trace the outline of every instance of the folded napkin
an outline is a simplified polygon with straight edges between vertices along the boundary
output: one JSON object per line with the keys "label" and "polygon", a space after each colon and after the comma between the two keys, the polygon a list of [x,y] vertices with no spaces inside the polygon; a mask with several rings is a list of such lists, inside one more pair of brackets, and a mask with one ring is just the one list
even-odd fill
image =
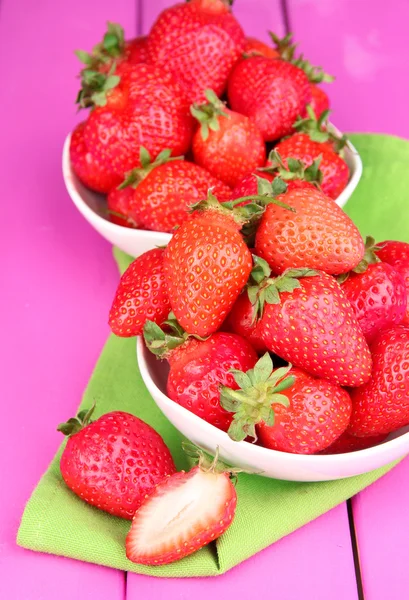
{"label": "folded napkin", "polygon": [[[217,576],[349,498],[376,480],[389,470],[393,465],[359,476],[333,482],[301,483],[272,480],[253,475],[240,474],[237,483],[238,500],[237,513],[232,525],[220,539],[196,553],[170,565],[157,567],[140,566],[128,561],[125,555],[124,541],[130,525],[128,521],[108,515],[84,503],[65,486],[59,471],[61,448],[33,493],[25,509],[17,539],[19,545],[33,550],[61,555],[124,570],[163,577]],[[363,235],[371,234],[379,241],[390,238],[409,240],[409,142],[387,135],[351,135],[351,139],[360,153],[364,164],[363,178],[347,206],[347,211],[361,229]],[[111,336],[104,349],[89,383],[80,408],[88,407],[97,400],[96,416],[114,410],[129,411],[150,424],[160,433],[171,450],[178,468],[187,467],[186,460],[181,450],[182,437],[160,412],[145,387],[139,373],[136,360],[134,339],[121,339]],[[131,260],[130,257],[115,249],[114,254],[122,273]]]}

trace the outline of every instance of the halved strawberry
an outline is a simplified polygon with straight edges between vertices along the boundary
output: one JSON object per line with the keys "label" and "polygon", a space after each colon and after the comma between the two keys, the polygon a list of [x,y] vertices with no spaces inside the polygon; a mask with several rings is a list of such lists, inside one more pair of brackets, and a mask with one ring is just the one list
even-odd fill
{"label": "halved strawberry", "polygon": [[183,471],[169,477],[160,483],[135,514],[131,528],[126,539],[126,554],[129,560],[139,564],[152,565],[168,564],[191,554],[220,536],[230,525],[234,517],[237,501],[236,491],[228,472],[220,472],[216,458],[209,466],[202,455],[198,466],[187,473]]}

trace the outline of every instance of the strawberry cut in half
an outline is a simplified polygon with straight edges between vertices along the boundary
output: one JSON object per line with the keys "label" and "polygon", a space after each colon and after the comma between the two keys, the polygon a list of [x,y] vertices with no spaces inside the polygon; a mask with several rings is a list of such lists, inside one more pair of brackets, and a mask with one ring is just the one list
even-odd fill
{"label": "strawberry cut in half", "polygon": [[173,562],[193,553],[217,538],[229,527],[234,517],[237,501],[237,494],[228,472],[220,472],[216,454],[215,458],[210,466],[202,454],[198,465],[187,472],[181,471],[165,479],[145,501],[135,515],[126,542],[126,556],[133,562],[146,565],[161,565]]}

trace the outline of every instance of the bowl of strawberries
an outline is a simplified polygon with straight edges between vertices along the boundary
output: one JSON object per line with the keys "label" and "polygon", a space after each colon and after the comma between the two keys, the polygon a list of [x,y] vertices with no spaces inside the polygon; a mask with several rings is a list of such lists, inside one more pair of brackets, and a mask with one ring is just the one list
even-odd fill
{"label": "bowl of strawberries", "polygon": [[[66,139],[63,152],[63,176],[70,197],[85,219],[108,241],[134,257],[153,247],[167,243],[172,232],[188,218],[191,206],[205,198],[209,188],[221,203],[262,194],[262,181],[271,183],[278,175],[289,183],[301,179],[315,185],[340,206],[345,204],[357,185],[362,173],[362,164],[356,149],[329,121],[329,98],[319,83],[333,80],[319,67],[314,67],[297,54],[290,35],[281,40],[272,34],[272,46],[246,37],[226,1],[214,0],[211,12],[206,0],[193,0],[188,3],[171,7],[160,14],[147,37],[126,41],[121,26],[111,23],[102,41],[90,54],[79,50],[78,56],[85,65],[80,74],[81,88],[77,98],[79,109],[90,109],[88,115]],[[176,49],[182,46],[190,51],[182,55]],[[217,54],[208,62],[202,59],[210,53]],[[209,30],[212,36],[211,48],[207,47]],[[192,31],[197,38],[191,48]]]}

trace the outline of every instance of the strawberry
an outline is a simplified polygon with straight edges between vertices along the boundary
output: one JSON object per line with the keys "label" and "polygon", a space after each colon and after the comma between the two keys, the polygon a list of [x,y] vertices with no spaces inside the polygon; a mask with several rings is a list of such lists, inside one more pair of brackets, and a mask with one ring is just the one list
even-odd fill
{"label": "strawberry", "polygon": [[329,111],[324,111],[317,120],[310,106],[307,108],[310,118],[297,120],[294,126],[298,131],[278,144],[275,149],[281,156],[285,164],[290,157],[300,160],[308,166],[316,159],[320,157],[320,169],[323,175],[321,185],[322,192],[335,200],[345,188],[349,178],[349,170],[345,161],[334,149],[336,144],[341,145],[345,144],[345,138],[338,139],[326,130]]}
{"label": "strawberry", "polygon": [[263,56],[267,58],[280,58],[280,54],[279,51],[265,43],[255,38],[251,37],[246,37],[245,42],[244,51],[244,55],[247,57],[255,55],[259,55]]}
{"label": "strawberry", "polygon": [[210,193],[208,200],[200,204],[195,215],[189,220],[184,222],[172,237],[165,251],[164,263],[165,277],[172,309],[178,321],[187,332],[201,336],[206,336],[217,331],[246,283],[252,267],[252,257],[240,233],[241,224],[236,221],[233,212],[221,206]]}
{"label": "strawberry", "polygon": [[171,476],[158,485],[135,514],[131,527],[126,539],[126,554],[128,559],[136,563],[153,566],[167,564],[188,556],[222,535],[228,529],[235,515],[237,500],[236,490],[230,478],[230,472],[223,471],[217,463],[217,458],[211,463],[204,458],[202,453],[198,466],[194,467],[187,473],[182,471]]}
{"label": "strawberry", "polygon": [[109,193],[107,197],[108,213],[111,222],[130,228],[142,228],[140,224],[136,222],[134,218],[130,216],[130,202],[133,196],[133,191],[132,187],[126,187],[123,189],[113,188]]}
{"label": "strawberry", "polygon": [[310,84],[311,96],[311,100],[310,105],[316,116],[319,117],[326,111],[328,111],[330,107],[329,99],[327,94],[322,88],[315,84]]}
{"label": "strawberry", "polygon": [[198,121],[200,125],[194,135],[192,148],[195,162],[205,168],[213,175],[231,187],[236,185],[245,175],[264,165],[266,156],[264,140],[256,125],[247,117],[228,109],[217,97],[212,90],[206,90],[205,95],[208,103],[202,104],[192,104],[191,113]]}
{"label": "strawberry", "polygon": [[385,241],[377,244],[376,254],[380,259],[380,260],[393,266],[404,278],[406,286],[408,300],[406,312],[403,323],[409,325],[409,244],[399,241]]}
{"label": "strawberry", "polygon": [[98,192],[104,193],[108,191],[121,183],[121,177],[110,169],[109,165],[103,164],[101,158],[88,152],[84,139],[84,131],[86,127],[86,123],[82,121],[73,131],[71,135],[70,148],[70,160],[74,171],[78,178],[86,185],[90,188]]}
{"label": "strawberry", "polygon": [[176,471],[172,456],[160,435],[142,420],[128,413],[117,411],[106,414],[93,422],[90,421],[94,407],[87,411],[83,411],[66,423],[59,425],[58,430],[69,437],[61,457],[60,466],[62,477],[69,488],[84,501],[113,515],[127,519],[131,519],[145,498],[159,482]]}
{"label": "strawberry", "polygon": [[285,452],[301,454],[312,454],[326,448],[340,436],[348,425],[351,413],[351,401],[348,393],[339,386],[324,380],[315,378],[301,370],[290,366],[274,369],[271,357],[266,353],[249,372],[233,371],[236,383],[241,389],[237,391],[223,386],[221,392],[222,406],[234,413],[234,418],[228,432],[233,440],[242,440],[250,435],[264,447]]}
{"label": "strawberry", "polygon": [[275,141],[292,132],[292,126],[298,115],[302,114],[306,105],[311,99],[310,85],[306,75],[300,68],[282,60],[273,60],[260,56],[252,56],[244,60],[239,61],[231,73],[228,84],[228,97],[232,109],[251,118],[260,130],[265,141]]}
{"label": "strawberry", "polygon": [[383,331],[378,335],[370,347],[372,354],[373,363],[372,376],[366,384],[352,391],[353,410],[348,431],[352,436],[365,437],[387,434],[409,424],[409,327],[399,325]]}
{"label": "strawberry", "polygon": [[262,337],[268,350],[310,374],[340,385],[353,387],[361,385],[369,379],[371,372],[371,357],[369,349],[355,316],[354,311],[337,281],[326,273],[309,269],[290,269],[280,276],[273,278],[267,263],[258,259],[257,269],[264,269],[264,280],[259,274],[256,279],[252,277],[247,291],[251,302],[259,319],[258,331],[262,331]]}
{"label": "strawberry", "polygon": [[148,53],[150,61],[170,71],[183,85],[190,102],[201,102],[204,98],[204,90],[212,88],[218,97],[224,92],[230,71],[244,49],[244,34],[241,27],[230,11],[228,0],[190,0],[189,2],[177,4],[166,9],[159,15],[148,36]]}
{"label": "strawberry", "polygon": [[246,196],[251,196],[270,192],[269,188],[258,179],[261,178],[271,182],[278,177],[285,181],[286,185],[286,191],[297,188],[304,187],[308,188],[313,187],[319,187],[322,180],[322,173],[319,168],[320,159],[315,160],[307,169],[301,161],[289,159],[286,166],[277,152],[271,151],[269,159],[268,166],[258,169],[254,172],[247,175],[233,188],[231,195],[231,201]]}
{"label": "strawberry", "polygon": [[120,279],[109,315],[109,325],[114,334],[121,337],[129,337],[141,335],[145,322],[149,319],[160,324],[166,319],[170,311],[170,304],[164,279],[163,266],[164,248],[155,248],[144,253],[131,263]]}
{"label": "strawberry", "polygon": [[262,337],[262,332],[257,322],[254,318],[254,308],[251,303],[246,292],[242,292],[234,304],[223,325],[223,330],[237,334],[247,340],[259,354],[264,353],[267,349]]}
{"label": "strawberry", "polygon": [[366,449],[382,443],[386,439],[387,435],[379,435],[365,438],[353,436],[346,430],[337,440],[324,450],[319,453],[322,454],[336,454],[347,453]]}
{"label": "strawberry", "polygon": [[354,309],[359,323],[366,339],[370,343],[378,334],[382,330],[401,323],[405,315],[407,304],[407,293],[404,279],[400,273],[387,263],[376,262],[374,239],[368,236],[366,244],[366,251],[364,260],[356,267],[355,271],[340,277],[341,281],[346,277],[342,284],[343,290]]}
{"label": "strawberry", "polygon": [[133,170],[127,174],[126,179],[120,187],[124,190],[131,190],[128,214],[129,218],[147,229],[159,231],[170,232],[188,218],[190,206],[205,198],[210,187],[221,201],[229,200],[231,193],[230,188],[201,167],[193,163],[181,160],[184,157],[170,158],[171,150],[163,150],[153,162],[146,149],[142,147],[140,151],[140,159],[141,167]]}
{"label": "strawberry", "polygon": [[[75,145],[75,140],[71,140],[71,160],[73,168],[84,184],[99,192],[107,192],[120,184],[125,173],[139,164],[140,147],[145,146],[154,157],[165,148],[170,148],[173,155],[182,154],[189,148],[193,125],[193,120],[189,112],[189,106],[181,87],[169,74],[154,66],[142,64],[133,65],[123,62],[116,68],[115,75],[111,73],[105,74],[87,69],[82,72],[83,87],[78,97],[78,101],[81,107],[95,106],[81,130],[81,146]],[[102,176],[95,177],[95,164]]]}
{"label": "strawberry", "polygon": [[235,384],[230,369],[235,368],[246,370],[254,366],[257,360],[257,354],[249,342],[237,335],[219,332],[212,335],[205,340],[198,340],[187,335],[175,320],[169,320],[165,323],[170,329],[170,333],[166,333],[154,323],[148,321],[144,329],[144,336],[147,347],[157,356],[167,359],[170,365],[170,369],[167,384],[167,393],[169,398],[209,423],[226,432],[232,422],[232,415],[223,409],[220,404],[220,385],[228,385],[234,388]]}
{"label": "strawberry", "polygon": [[352,221],[337,204],[317,189],[301,187],[303,188],[289,190],[279,198],[295,210],[295,215],[276,204],[268,204],[257,231],[255,245],[257,255],[265,259],[275,273],[281,273],[288,268],[307,267],[324,271],[330,274],[344,273],[355,268],[364,256],[365,248],[361,235]]}
{"label": "strawberry", "polygon": [[147,63],[147,40],[146,36],[142,36],[129,41],[125,41],[124,32],[123,28],[117,23],[107,22],[107,31],[104,36],[102,42],[96,45],[90,54],[79,49],[75,53],[81,62],[85,64],[85,68],[89,69],[96,70],[102,73],[108,73],[114,63],[115,66],[123,62],[131,64]]}

